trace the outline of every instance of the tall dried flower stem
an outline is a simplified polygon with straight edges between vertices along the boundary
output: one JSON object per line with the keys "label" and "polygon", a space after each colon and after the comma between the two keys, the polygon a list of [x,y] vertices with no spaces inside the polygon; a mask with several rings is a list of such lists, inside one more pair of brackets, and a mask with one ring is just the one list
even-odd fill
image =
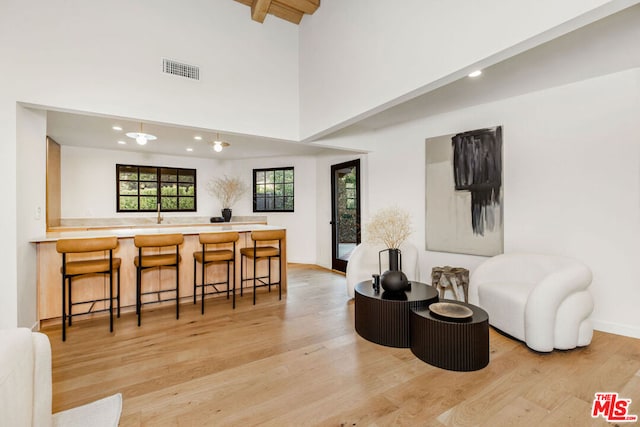
{"label": "tall dried flower stem", "polygon": [[210,194],[214,195],[219,200],[222,205],[222,208],[231,208],[248,189],[245,183],[237,177],[228,177],[226,174],[225,176],[213,179],[208,182],[207,188]]}
{"label": "tall dried flower stem", "polygon": [[409,213],[396,207],[382,208],[374,214],[366,225],[366,230],[367,240],[374,242],[381,242],[391,249],[396,249],[408,238],[412,231]]}

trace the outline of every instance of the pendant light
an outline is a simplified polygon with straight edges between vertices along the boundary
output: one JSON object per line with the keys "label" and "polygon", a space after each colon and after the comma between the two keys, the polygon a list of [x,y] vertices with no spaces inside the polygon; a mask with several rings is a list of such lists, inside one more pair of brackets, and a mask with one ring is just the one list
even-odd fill
{"label": "pendant light", "polygon": [[132,138],[136,140],[137,144],[141,145],[145,145],[148,141],[156,140],[157,138],[156,136],[149,134],[143,132],[143,125],[141,121],[140,126],[140,132],[132,132],[126,133],[126,136]]}
{"label": "pendant light", "polygon": [[221,140],[218,133],[216,135],[216,140],[212,141],[214,142],[209,142],[215,152],[221,152],[223,149],[223,147],[228,147],[230,144],[227,142]]}

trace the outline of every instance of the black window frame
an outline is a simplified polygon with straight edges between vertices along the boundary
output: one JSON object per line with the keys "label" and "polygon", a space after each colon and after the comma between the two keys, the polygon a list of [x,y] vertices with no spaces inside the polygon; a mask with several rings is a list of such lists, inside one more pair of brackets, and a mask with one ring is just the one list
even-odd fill
{"label": "black window frame", "polygon": [[[136,165],[126,164],[116,164],[116,212],[121,213],[150,212],[157,212],[157,202],[161,207],[160,212],[197,212],[197,169],[162,166]],[[121,209],[121,197],[120,191],[121,187],[121,182],[138,182],[137,188],[138,209]],[[140,182],[153,183],[156,187],[156,204],[154,208],[144,209],[140,209],[141,201],[140,186]],[[164,198],[176,198],[176,209],[167,208],[162,206],[162,184],[173,183],[174,181],[176,185],[176,195],[165,195]],[[193,177],[194,196],[180,195],[180,184],[192,184],[188,181],[180,181],[180,176],[189,177]],[[121,168],[136,168],[137,179],[133,180],[121,180]],[[155,170],[156,180],[140,180],[141,170]],[[186,198],[193,199],[193,208],[185,209],[179,209],[180,204],[180,200]],[[163,180],[163,176],[167,175],[167,171],[175,172],[175,181],[169,180]]]}
{"label": "black window frame", "polygon": [[[252,188],[253,198],[253,213],[278,212],[290,213],[295,211],[295,171],[293,165],[288,167],[266,168],[253,169],[253,184]],[[273,185],[273,190],[271,194],[264,195],[270,185]],[[267,182],[267,176],[273,172],[273,182]],[[282,185],[281,194],[277,194],[276,186]],[[282,173],[282,180],[275,181],[278,173]],[[264,199],[264,207],[259,207],[259,199]],[[287,171],[291,171],[291,181],[287,180]],[[287,195],[286,188],[291,185],[290,195]],[[270,200],[271,207],[266,207]],[[264,186],[261,193],[260,186]],[[282,208],[277,208],[278,204]],[[277,203],[280,199],[281,203]]]}
{"label": "black window frame", "polygon": [[355,211],[357,208],[357,191],[356,184],[351,182],[345,182],[345,209]]}

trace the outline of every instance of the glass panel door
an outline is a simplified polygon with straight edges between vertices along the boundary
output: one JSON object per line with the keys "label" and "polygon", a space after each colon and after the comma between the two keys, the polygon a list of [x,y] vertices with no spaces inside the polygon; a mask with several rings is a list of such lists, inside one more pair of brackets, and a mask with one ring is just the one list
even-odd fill
{"label": "glass panel door", "polygon": [[360,162],[359,159],[356,160],[331,166],[332,180],[332,265],[333,269],[344,272],[350,255],[354,248],[361,241],[360,212]]}

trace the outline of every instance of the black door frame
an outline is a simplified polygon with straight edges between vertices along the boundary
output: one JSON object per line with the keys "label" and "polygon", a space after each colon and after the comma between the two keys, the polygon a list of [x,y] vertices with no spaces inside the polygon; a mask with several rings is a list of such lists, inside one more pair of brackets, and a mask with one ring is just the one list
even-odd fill
{"label": "black door frame", "polygon": [[341,169],[350,168],[355,167],[356,179],[356,236],[357,244],[361,243],[361,203],[360,158],[355,160],[333,165],[331,167],[331,216],[332,236],[332,269],[344,272],[346,271],[347,262],[338,258],[337,248],[338,232],[338,226],[339,218],[337,218],[336,193],[336,172]]}

